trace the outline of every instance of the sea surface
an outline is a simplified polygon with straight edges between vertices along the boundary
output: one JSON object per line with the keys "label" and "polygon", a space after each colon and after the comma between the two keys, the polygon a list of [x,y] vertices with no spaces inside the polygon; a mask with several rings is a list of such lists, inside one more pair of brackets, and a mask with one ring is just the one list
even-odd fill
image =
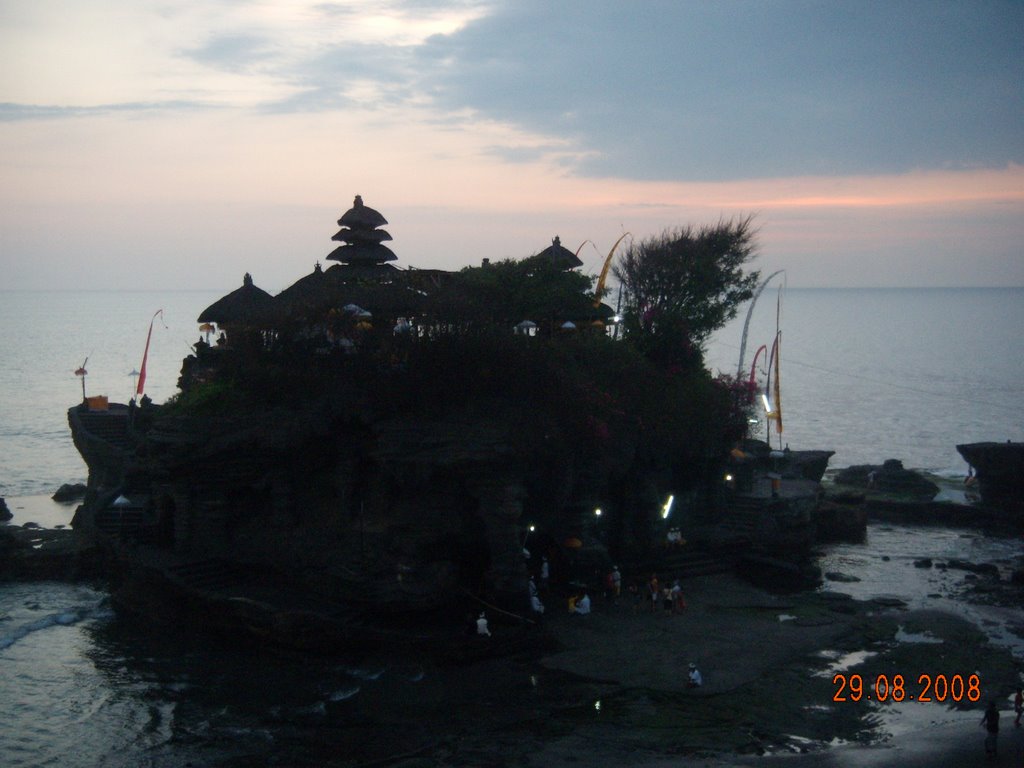
{"label": "sea surface", "polygon": [[[101,585],[46,583],[0,584],[0,766],[160,766],[211,765],[244,754],[288,755],[294,745],[331,739],[341,751],[345,740],[394,722],[415,723],[416,708],[427,705],[444,715],[446,702],[470,693],[445,671],[382,659],[315,660],[280,657],[194,635],[137,625],[113,612]],[[1024,324],[1024,289],[788,289],[780,296],[769,287],[753,312],[743,373],[748,375],[755,350],[781,334],[782,443],[797,449],[834,449],[833,468],[900,458],[905,465],[956,479],[968,469],[954,449],[957,442],[1024,440],[1024,359],[1020,337]],[[158,403],[174,395],[182,359],[198,337],[197,314],[227,291],[165,292],[0,292],[0,360],[0,491],[16,514],[12,525],[32,521],[49,528],[68,524],[75,509],[47,498],[61,483],[86,481],[86,469],[71,441],[65,411],[81,400],[83,381],[73,373],[88,356],[85,390],[124,402],[130,397],[153,314],[163,309],[153,324],[146,391]],[[830,586],[858,597],[901,596],[913,605],[927,592],[942,591],[944,585],[907,581],[907,561],[926,556],[1008,562],[1021,553],[1020,542],[944,530],[874,526],[865,544],[833,547],[823,565],[857,576],[860,582]],[[951,599],[945,607],[975,621],[1024,660],[1020,636],[1006,629],[1019,621],[1019,611],[960,604]],[[708,342],[706,359],[711,369],[736,374],[744,312]],[[502,682],[535,695],[535,679]],[[946,575],[913,571],[915,579],[942,579]],[[432,734],[412,734],[425,743]]]}
{"label": "sea surface", "polygon": [[[954,448],[958,442],[1024,440],[1024,344],[1024,289],[786,289],[780,297],[771,284],[754,307],[743,368],[747,377],[757,347],[772,344],[778,327],[781,333],[780,380],[784,431],[781,440],[795,449],[834,449],[833,468],[898,458],[907,466],[953,476],[965,474],[967,467]],[[155,313],[147,370],[146,393],[159,404],[174,395],[182,361],[199,337],[196,316],[227,291],[142,292],[0,291],[0,445],[0,496],[15,497],[50,494],[64,482],[84,482],[87,469],[73,446],[67,424],[67,408],[81,401],[83,380],[73,374],[87,358],[86,394],[106,394],[112,401],[127,402],[133,389],[132,370],[140,370],[150,321]],[[711,370],[736,374],[745,307],[737,318],[708,340],[705,360]]]}

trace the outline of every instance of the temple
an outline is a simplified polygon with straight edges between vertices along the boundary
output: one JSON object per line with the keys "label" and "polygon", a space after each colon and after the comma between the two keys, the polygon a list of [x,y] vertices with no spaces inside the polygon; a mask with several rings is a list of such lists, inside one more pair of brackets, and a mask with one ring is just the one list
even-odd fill
{"label": "temple", "polygon": [[[327,261],[339,262],[326,269],[317,261],[312,272],[274,296],[257,287],[247,272],[241,287],[207,307],[197,318],[200,323],[216,323],[222,344],[212,347],[307,350],[325,355],[333,351],[352,352],[370,342],[389,346],[394,332],[428,338],[477,332],[486,327],[529,336],[587,332],[605,333],[615,312],[591,293],[591,278],[576,271],[583,263],[554,236],[551,245],[525,260],[509,260],[454,272],[396,267],[397,254],[383,243],[394,239],[383,227],[388,220],[356,194],[352,207],[337,220],[341,229],[330,239],[342,243],[325,257]],[[178,386],[187,391],[194,376],[204,382],[210,379],[210,350],[199,345],[195,359],[187,362]],[[512,287],[512,282],[521,282],[522,291]]]}

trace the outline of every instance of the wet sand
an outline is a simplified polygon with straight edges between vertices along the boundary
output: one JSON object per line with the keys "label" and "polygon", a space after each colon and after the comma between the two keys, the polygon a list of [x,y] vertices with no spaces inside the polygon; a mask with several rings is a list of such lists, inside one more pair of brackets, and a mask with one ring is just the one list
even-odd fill
{"label": "wet sand", "polygon": [[[1024,729],[1014,728],[1009,693],[1018,678],[1020,664],[1006,648],[990,645],[980,629],[951,612],[909,609],[894,602],[858,601],[830,592],[774,596],[727,574],[686,580],[687,611],[681,616],[635,608],[625,597],[617,603],[596,602],[594,614],[572,617],[562,610],[551,610],[546,620],[562,647],[541,660],[542,667],[590,684],[588,696],[565,720],[562,734],[550,732],[533,744],[523,764],[537,768],[571,762],[587,765],[626,764],[651,768],[681,764],[704,766],[787,765],[799,768],[901,766],[1023,765]],[[977,702],[970,702],[965,692],[959,704],[905,700],[901,703],[835,701],[834,674],[860,674],[866,681],[903,674],[908,695],[920,694],[919,675],[978,675]],[[999,759],[987,762],[983,753],[984,730],[978,724],[989,698],[1000,701],[1002,730]],[[699,690],[686,687],[687,663],[697,662],[706,683]]]}

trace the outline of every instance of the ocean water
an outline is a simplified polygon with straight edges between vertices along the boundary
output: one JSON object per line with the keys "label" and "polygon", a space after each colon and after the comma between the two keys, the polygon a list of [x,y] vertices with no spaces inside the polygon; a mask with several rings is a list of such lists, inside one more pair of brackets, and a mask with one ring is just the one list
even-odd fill
{"label": "ocean water", "polygon": [[195,319],[208,306],[226,292],[1,291],[0,296],[0,361],[0,445],[0,496],[18,497],[52,493],[63,483],[85,481],[88,471],[73,445],[67,422],[67,408],[82,401],[82,380],[73,373],[87,358],[86,395],[107,395],[111,401],[127,402],[133,390],[132,370],[140,370],[150,321],[159,309],[164,311],[154,322],[147,368],[146,393],[159,404],[175,393],[181,362],[199,336]]}
{"label": "ocean water", "polygon": [[[879,464],[890,457],[903,461],[905,467],[953,477],[966,475],[967,465],[954,448],[959,443],[1024,440],[1024,288],[957,289],[787,289],[780,294],[769,285],[754,308],[748,336],[744,374],[748,376],[755,351],[763,343],[770,349],[778,327],[781,332],[781,395],[783,419],[782,443],[794,449],[834,449],[831,468],[862,464]],[[706,361],[711,369],[736,374],[745,308],[738,317],[715,335],[707,346]],[[772,431],[773,445],[780,440]]]}
{"label": "ocean water", "polygon": [[[1024,288],[969,289],[787,289],[781,296],[781,374],[784,440],[794,449],[834,449],[833,468],[900,458],[906,466],[952,475],[965,474],[967,467],[954,449],[957,442],[1024,440]],[[72,443],[66,420],[66,409],[81,400],[83,382],[73,373],[88,356],[86,394],[106,394],[112,400],[126,402],[134,387],[130,371],[140,369],[149,323],[156,310],[164,310],[153,326],[146,391],[159,404],[175,393],[181,362],[199,336],[195,320],[204,308],[228,291],[160,292],[63,292],[1,291],[0,300],[0,445],[0,496],[19,497],[51,493],[63,483],[85,481],[86,469]],[[706,360],[710,369],[736,373],[745,310],[707,343]],[[762,295],[752,316],[745,365],[747,373],[755,350],[775,337],[778,296],[771,286]]]}

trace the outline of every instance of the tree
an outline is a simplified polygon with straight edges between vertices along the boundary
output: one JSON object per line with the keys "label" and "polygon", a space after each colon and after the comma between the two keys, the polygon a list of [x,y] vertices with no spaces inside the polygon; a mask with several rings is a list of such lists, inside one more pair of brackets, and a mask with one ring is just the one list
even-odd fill
{"label": "tree", "polygon": [[667,365],[694,366],[703,362],[703,347],[710,334],[734,317],[740,305],[751,297],[759,278],[759,271],[744,273],[743,268],[756,254],[755,230],[752,215],[737,220],[719,221],[716,225],[692,226],[669,230],[630,246],[613,270],[621,285],[625,335],[651,358]]}
{"label": "tree", "polygon": [[557,321],[570,319],[578,321],[594,316],[590,291],[593,278],[571,270],[566,270],[544,259],[535,256],[521,260],[505,259],[479,267],[465,267],[451,280],[450,291],[444,298],[445,310],[463,321],[476,321],[499,326],[507,330],[521,321],[528,319],[549,328]]}

